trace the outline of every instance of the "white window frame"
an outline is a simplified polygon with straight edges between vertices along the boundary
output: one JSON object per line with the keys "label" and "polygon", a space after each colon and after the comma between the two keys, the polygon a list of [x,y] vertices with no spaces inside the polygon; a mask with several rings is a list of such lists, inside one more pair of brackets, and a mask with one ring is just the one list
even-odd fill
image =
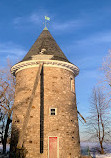
{"label": "white window frame", "polygon": [[[57,115],[57,108],[49,108],[49,114],[50,116],[54,116]],[[55,115],[51,115],[51,109],[55,109]]]}

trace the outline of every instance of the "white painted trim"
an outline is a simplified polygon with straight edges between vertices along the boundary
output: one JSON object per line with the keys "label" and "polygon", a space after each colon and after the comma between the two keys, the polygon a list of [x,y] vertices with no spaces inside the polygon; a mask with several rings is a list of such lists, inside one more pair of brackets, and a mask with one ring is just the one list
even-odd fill
{"label": "white painted trim", "polygon": [[43,63],[45,67],[56,67],[65,69],[70,71],[74,73],[76,77],[77,74],[78,76],[79,71],[78,67],[70,63],[56,60],[31,60],[29,61],[24,61],[14,65],[11,69],[11,73],[15,75],[16,75],[16,73],[24,69],[35,67],[38,67],[40,63]]}
{"label": "white painted trim", "polygon": [[57,136],[48,136],[48,158],[49,158],[49,137],[57,137],[57,158],[59,158],[59,137]]}
{"label": "white painted trim", "polygon": [[48,158],[49,158],[49,135],[48,137]]}
{"label": "white painted trim", "polygon": [[57,137],[57,154],[58,158],[59,158],[59,137]]}

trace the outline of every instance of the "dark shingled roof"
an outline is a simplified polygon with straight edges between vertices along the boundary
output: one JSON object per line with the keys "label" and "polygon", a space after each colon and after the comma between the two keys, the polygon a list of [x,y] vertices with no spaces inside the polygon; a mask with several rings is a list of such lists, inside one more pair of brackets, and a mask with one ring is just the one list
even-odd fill
{"label": "dark shingled roof", "polygon": [[26,55],[23,59],[22,61],[34,60],[33,59],[33,58],[35,55],[37,60],[37,55],[41,55],[42,57],[42,53],[44,55],[52,55],[54,56],[50,59],[53,60],[57,60],[62,61],[69,62],[68,60],[60,48],[57,44],[56,42],[50,33],[47,29],[44,29],[38,38],[32,46],[28,53]]}

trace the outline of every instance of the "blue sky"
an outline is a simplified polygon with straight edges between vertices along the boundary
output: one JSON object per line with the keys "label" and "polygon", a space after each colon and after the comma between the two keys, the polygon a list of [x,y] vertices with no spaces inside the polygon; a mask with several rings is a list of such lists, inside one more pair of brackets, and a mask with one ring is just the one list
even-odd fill
{"label": "blue sky", "polygon": [[[50,24],[47,26],[50,32],[54,38],[69,60],[73,63],[78,66],[80,70],[80,74],[76,78],[76,89],[77,97],[78,109],[85,118],[88,114],[88,109],[90,104],[89,99],[91,92],[92,88],[96,85],[101,78],[102,74],[100,70],[99,70],[103,62],[103,58],[107,55],[108,51],[111,47],[111,0],[57,0],[56,1],[46,0],[41,1],[39,0],[1,0],[0,3],[0,66],[4,66],[6,63],[6,58],[9,57],[14,64],[17,60],[17,59],[21,60],[23,58],[44,28],[43,24],[45,15],[51,18]],[[82,129],[83,125],[82,126],[80,122],[80,129]]]}

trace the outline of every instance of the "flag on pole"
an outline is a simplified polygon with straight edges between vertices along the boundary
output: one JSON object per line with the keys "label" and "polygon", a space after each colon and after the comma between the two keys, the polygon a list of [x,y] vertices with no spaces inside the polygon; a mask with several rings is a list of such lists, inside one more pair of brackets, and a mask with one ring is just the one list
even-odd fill
{"label": "flag on pole", "polygon": [[51,21],[50,20],[50,18],[46,16],[45,15],[45,20]]}

